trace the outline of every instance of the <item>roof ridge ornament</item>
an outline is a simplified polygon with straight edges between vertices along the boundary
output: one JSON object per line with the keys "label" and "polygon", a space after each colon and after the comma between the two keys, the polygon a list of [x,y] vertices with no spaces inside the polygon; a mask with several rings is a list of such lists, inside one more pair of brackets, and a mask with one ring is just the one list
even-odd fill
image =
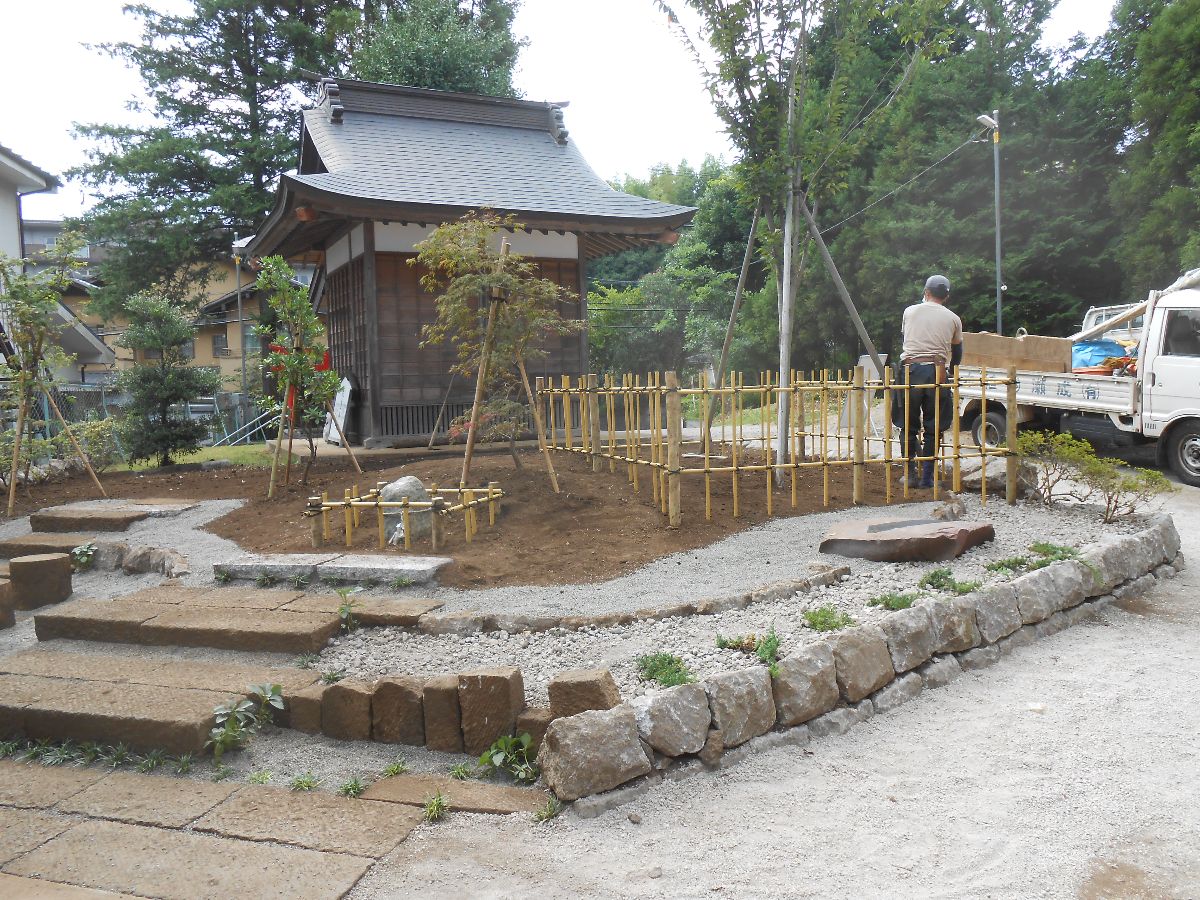
{"label": "roof ridge ornament", "polygon": [[564,124],[564,117],[562,108],[558,106],[551,107],[551,134],[558,145],[567,145],[569,133]]}
{"label": "roof ridge ornament", "polygon": [[342,124],[345,108],[341,101],[341,88],[333,78],[327,77],[321,80],[321,95],[318,102],[327,102],[329,110],[329,121],[333,124]]}

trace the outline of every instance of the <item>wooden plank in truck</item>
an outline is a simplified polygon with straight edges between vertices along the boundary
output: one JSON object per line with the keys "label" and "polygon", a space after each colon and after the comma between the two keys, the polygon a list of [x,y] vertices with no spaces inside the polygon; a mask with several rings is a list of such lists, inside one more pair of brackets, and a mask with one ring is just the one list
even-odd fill
{"label": "wooden plank in truck", "polygon": [[1014,365],[1020,370],[1060,373],[1070,373],[1072,366],[1072,339],[1031,335],[1020,337],[1007,337],[986,333],[964,333],[962,365],[1004,369]]}

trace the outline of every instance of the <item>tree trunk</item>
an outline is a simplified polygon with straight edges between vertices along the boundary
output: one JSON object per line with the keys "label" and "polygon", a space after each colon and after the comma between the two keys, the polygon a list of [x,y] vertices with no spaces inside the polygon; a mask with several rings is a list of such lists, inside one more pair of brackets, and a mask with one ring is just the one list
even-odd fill
{"label": "tree trunk", "polygon": [[510,436],[508,442],[508,448],[513,461],[515,469],[519,471],[523,469],[523,465],[519,457],[515,444],[515,437]]}

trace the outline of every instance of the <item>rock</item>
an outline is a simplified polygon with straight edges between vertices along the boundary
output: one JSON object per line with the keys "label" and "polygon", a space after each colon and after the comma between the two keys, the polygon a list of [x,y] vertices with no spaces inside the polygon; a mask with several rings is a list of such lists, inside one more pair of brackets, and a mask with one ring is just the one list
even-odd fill
{"label": "rock", "polygon": [[921,606],[912,607],[889,613],[878,624],[886,639],[894,670],[897,674],[906,672],[925,662],[932,656],[934,649],[930,614],[926,608]]}
{"label": "rock", "polygon": [[844,734],[852,727],[861,721],[861,717],[857,711],[848,707],[844,707],[832,710],[806,723],[812,737],[817,738]]}
{"label": "rock", "polygon": [[776,717],[770,674],[764,666],[755,667],[720,673],[705,680],[704,687],[707,692],[713,727],[721,731],[725,748],[734,747],[769,730],[774,725]]}
{"label": "rock", "polygon": [[944,561],[953,559],[969,549],[994,539],[994,527],[988,522],[944,522],[930,518],[894,517],[883,519],[849,519],[836,524],[827,532],[820,545],[820,552],[880,561],[904,562],[921,561]]}
{"label": "rock", "polygon": [[1103,545],[1092,547],[1082,552],[1076,561],[1079,567],[1086,599],[1102,595],[1115,587],[1118,581],[1106,571],[1103,549]]}
{"label": "rock", "polygon": [[1045,620],[1033,626],[1033,633],[1035,638],[1039,639],[1053,635],[1060,632],[1070,625],[1066,617],[1066,614],[1060,611],[1055,613]]}
{"label": "rock", "polygon": [[1027,625],[1019,629],[1008,636],[1000,640],[997,645],[1002,655],[1009,655],[1018,647],[1025,646],[1033,643],[1035,639],[1032,626]]}
{"label": "rock", "polygon": [[698,755],[702,763],[707,766],[714,767],[719,764],[725,750],[723,735],[719,729],[711,728],[708,732],[703,746]]}
{"label": "rock", "polygon": [[422,747],[425,743],[423,700],[424,684],[421,679],[400,676],[381,679],[376,683],[371,706],[373,740],[388,743],[400,743]]}
{"label": "rock", "polygon": [[926,609],[930,617],[933,653],[949,653],[962,652],[978,645],[981,641],[976,620],[976,608],[973,600],[965,596],[924,597],[916,604]]}
{"label": "rock", "polygon": [[957,521],[963,518],[966,513],[965,503],[959,496],[952,491],[948,491],[944,501],[935,505],[930,514],[932,518],[942,521]]}
{"label": "rock", "polygon": [[999,584],[983,588],[975,594],[976,621],[980,636],[984,643],[992,644],[1021,627],[1022,622],[1015,591],[1011,584]]}
{"label": "rock", "polygon": [[100,570],[111,571],[121,569],[125,555],[129,552],[129,546],[123,542],[97,542],[96,551],[93,557],[93,567]]}
{"label": "rock", "polygon": [[841,694],[850,702],[856,702],[876,691],[892,680],[895,674],[887,642],[880,630],[867,626],[860,626],[835,633],[830,643],[835,663],[836,680]]}
{"label": "rock", "polygon": [[944,686],[958,677],[962,672],[962,668],[957,658],[951,654],[936,656],[927,663],[917,669],[917,673],[922,677],[926,690]]}
{"label": "rock", "polygon": [[15,626],[14,598],[10,580],[3,577],[0,581],[0,630]]}
{"label": "rock", "polygon": [[777,663],[777,674],[772,683],[778,724],[787,727],[798,725],[824,713],[836,706],[839,696],[834,657],[829,641],[819,641],[801,648]]}
{"label": "rock", "polygon": [[915,698],[923,691],[923,681],[921,675],[912,672],[900,676],[894,681],[870,697],[876,714],[886,713]]}
{"label": "rock", "polygon": [[641,816],[635,812],[630,812],[627,817],[629,822],[633,824],[641,824],[643,820]]}
{"label": "rock", "polygon": [[608,710],[590,710],[568,718],[554,720],[547,730],[544,742],[537,758],[544,779],[560,800],[570,801],[614,788],[651,771],[651,764],[642,748],[634,712],[630,705],[625,704]]}
{"label": "rock", "polygon": [[[980,457],[967,457],[960,462],[961,485],[964,492],[979,493],[983,482],[982,463]],[[987,488],[989,496],[1003,497],[1006,486],[1006,466],[1004,461],[990,458],[987,467]],[[1038,477],[1038,470],[1035,464],[1027,460],[1020,460],[1018,471],[1018,498],[1035,494]]]}
{"label": "rock", "polygon": [[141,574],[153,571],[153,559],[155,548],[146,546],[132,547],[124,554],[122,561],[122,570],[127,574]]}
{"label": "rock", "polygon": [[1119,601],[1137,598],[1143,596],[1154,586],[1155,580],[1153,575],[1146,574],[1124,585],[1117,587],[1113,592],[1113,596]]}
{"label": "rock", "polygon": [[287,727],[309,734],[320,734],[322,730],[322,704],[325,685],[318,682],[284,697]]}
{"label": "rock", "polygon": [[9,561],[9,579],[11,583],[11,595],[13,608],[23,610],[32,610],[67,599],[72,594],[72,576],[71,559],[69,553],[42,553],[15,557]]}
{"label": "rock", "polygon": [[565,718],[587,710],[613,708],[621,703],[621,694],[610,671],[606,669],[580,669],[561,672],[551,679],[548,686],[549,702],[553,718]]}
{"label": "rock", "polygon": [[453,753],[462,753],[463,741],[458,691],[459,681],[457,675],[449,674],[433,677],[425,683],[422,694],[425,740],[429,749]]}
{"label": "rock", "polygon": [[553,717],[548,707],[527,707],[517,717],[515,728],[515,732],[518,736],[524,733],[528,733],[532,741],[532,749],[536,754],[543,742],[545,733]]}
{"label": "rock", "polygon": [[426,634],[443,635],[449,634],[460,635],[478,634],[484,630],[485,618],[482,614],[476,611],[463,611],[452,613],[428,613],[421,616],[418,621],[418,629]]}
{"label": "rock", "polygon": [[462,724],[463,746],[468,754],[478,756],[488,749],[498,737],[513,734],[517,715],[525,706],[522,674],[518,668],[502,667],[458,675],[458,696]]}
{"label": "rock", "polygon": [[1022,575],[1010,582],[1015,593],[1021,620],[1024,624],[1033,624],[1044,620],[1062,608],[1050,570],[1051,566]]}
{"label": "rock", "polygon": [[1181,539],[1172,518],[1169,514],[1159,513],[1152,518],[1152,528],[1157,529],[1162,540],[1165,562],[1170,562],[1178,553],[1181,546]]}
{"label": "rock", "polygon": [[187,558],[182,554],[172,549],[154,548],[150,560],[150,571],[159,573],[169,578],[177,578],[190,574]]}
{"label": "rock", "polygon": [[372,685],[367,682],[348,679],[329,685],[323,693],[321,718],[323,734],[336,739],[356,741],[371,740],[371,707]]}
{"label": "rock", "polygon": [[991,645],[972,649],[960,655],[959,660],[961,667],[964,671],[978,670],[986,668],[998,662],[1001,654],[997,646]]}
{"label": "rock", "polygon": [[707,739],[711,717],[708,697],[704,686],[700,684],[684,684],[640,696],[630,702],[636,718],[639,735],[656,751],[670,757],[700,752]]}
{"label": "rock", "polygon": [[[411,502],[430,502],[430,494],[418,477],[412,476],[404,476],[382,487],[380,491],[380,500],[387,502],[401,502],[405,497]],[[402,546],[404,542],[403,515],[400,507],[385,508],[384,527],[390,544]],[[414,511],[409,511],[410,542],[426,537],[432,532],[432,513],[428,511]]]}

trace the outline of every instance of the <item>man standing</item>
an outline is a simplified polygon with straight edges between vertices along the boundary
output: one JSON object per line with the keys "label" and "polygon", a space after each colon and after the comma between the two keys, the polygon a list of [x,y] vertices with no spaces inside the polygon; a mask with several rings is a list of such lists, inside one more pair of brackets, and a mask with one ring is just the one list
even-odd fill
{"label": "man standing", "polygon": [[[910,385],[931,385],[949,380],[949,371],[960,363],[962,355],[962,324],[960,318],[944,306],[950,294],[950,283],[944,275],[932,275],[926,280],[923,301],[905,308],[902,321],[902,365],[907,367]],[[902,452],[907,458],[906,484],[911,487],[932,488],[935,460],[941,431],[951,426],[952,416],[946,415],[935,425],[939,396],[935,387],[911,390],[907,419],[904,423]],[[917,455],[922,459],[919,483],[917,479]],[[918,444],[918,431],[923,439]]]}

